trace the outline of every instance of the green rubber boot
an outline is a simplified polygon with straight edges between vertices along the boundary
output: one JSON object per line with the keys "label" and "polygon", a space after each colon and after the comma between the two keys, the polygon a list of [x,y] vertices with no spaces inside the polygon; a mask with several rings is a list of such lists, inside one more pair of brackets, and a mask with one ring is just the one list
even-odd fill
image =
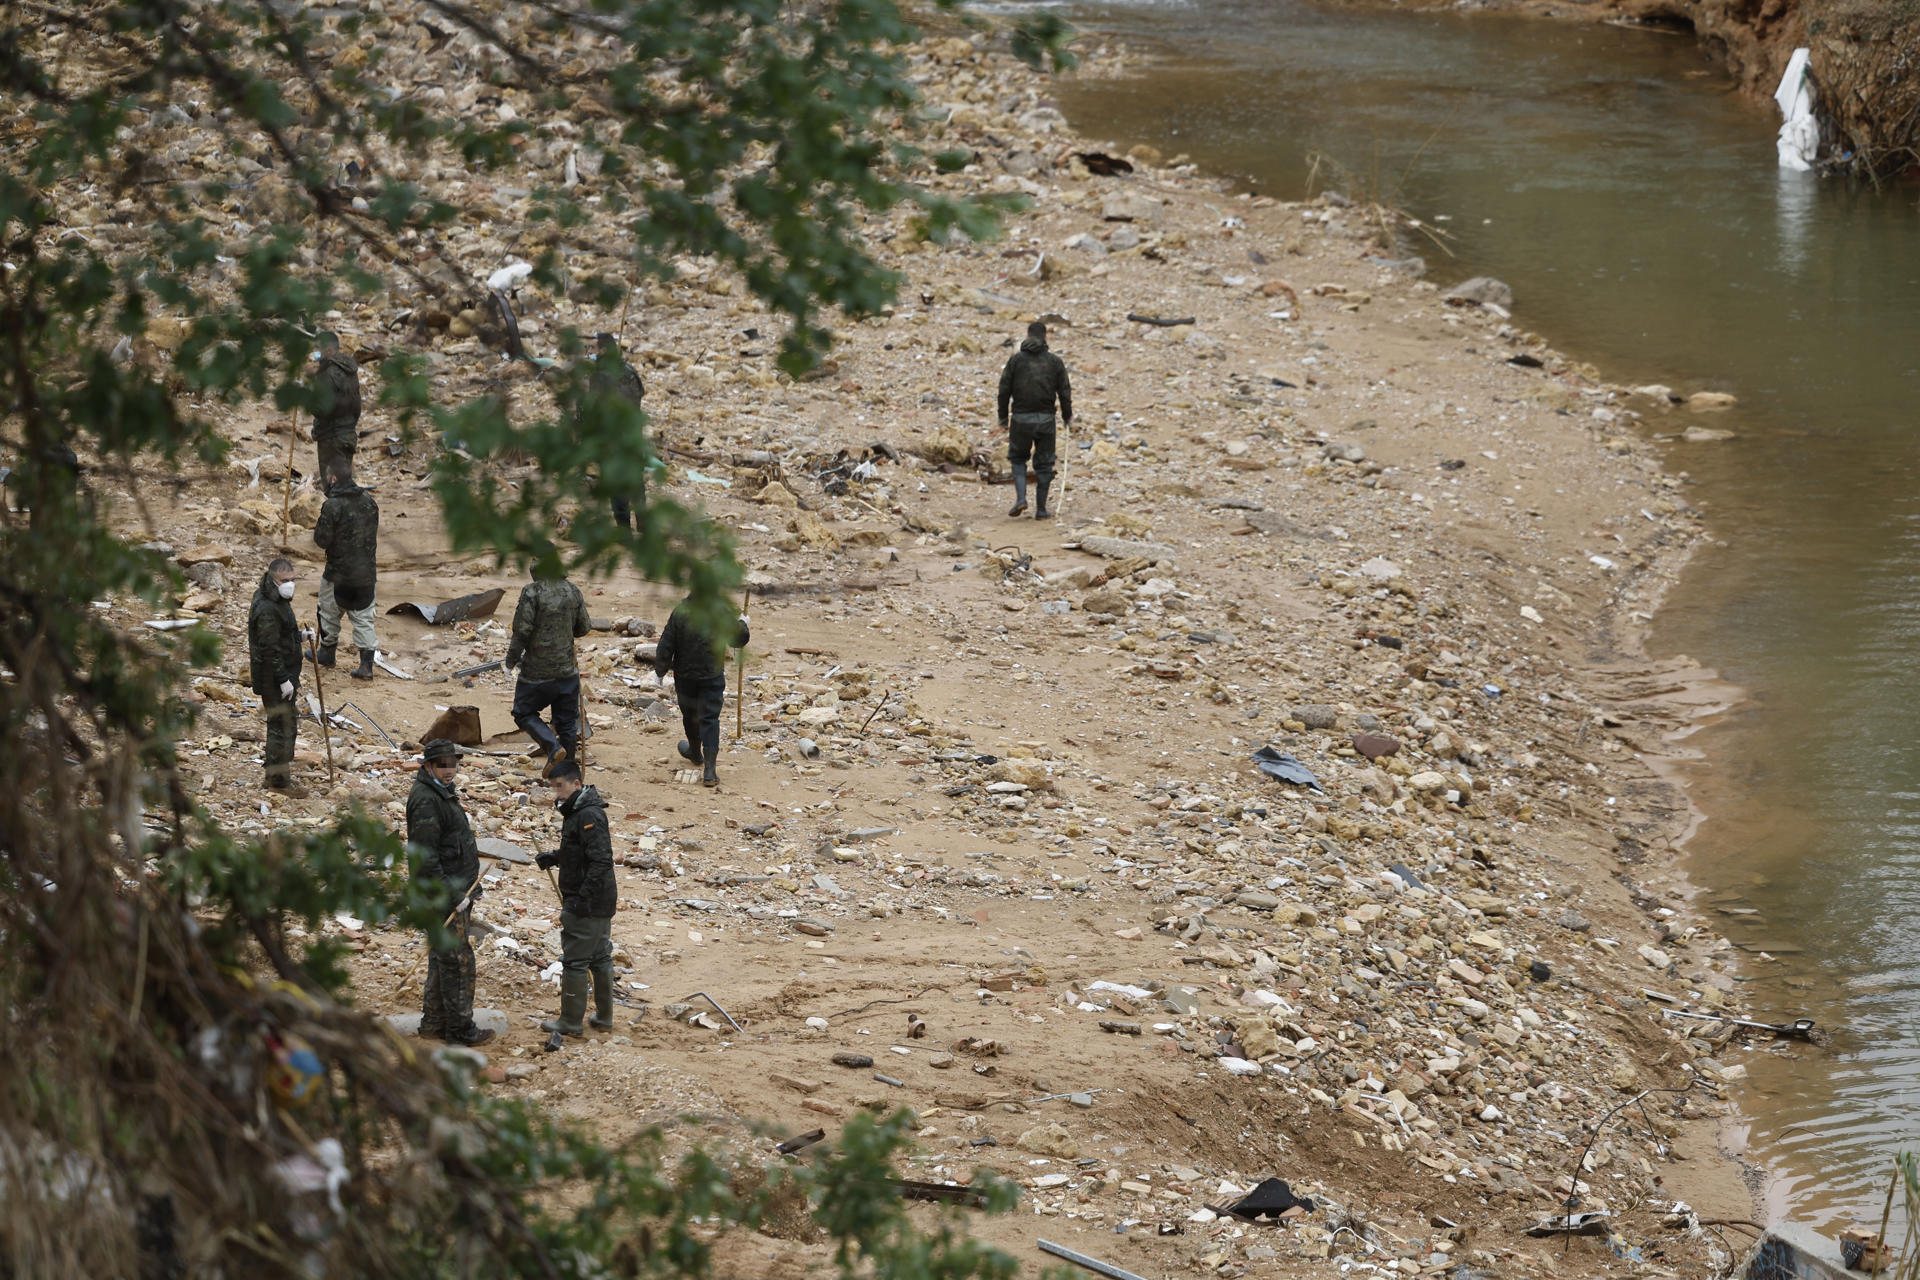
{"label": "green rubber boot", "polygon": [[611,960],[593,967],[590,971],[595,1011],[588,1024],[596,1030],[611,1031],[614,1025],[613,1020],[614,975]]}
{"label": "green rubber boot", "polygon": [[584,1037],[583,1017],[586,1009],[589,980],[588,973],[565,972],[562,976],[561,993],[561,1013],[558,1019],[544,1021],[539,1025],[542,1031],[576,1037]]}

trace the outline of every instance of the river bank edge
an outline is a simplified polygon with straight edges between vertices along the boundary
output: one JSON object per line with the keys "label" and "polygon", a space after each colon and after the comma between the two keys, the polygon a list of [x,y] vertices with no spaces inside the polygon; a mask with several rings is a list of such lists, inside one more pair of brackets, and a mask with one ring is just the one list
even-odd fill
{"label": "river bank edge", "polygon": [[[1712,923],[1699,899],[1716,888],[1698,880],[1687,845],[1712,815],[1695,800],[1688,770],[1704,758],[1685,743],[1748,699],[1746,691],[1684,653],[1655,658],[1648,654],[1659,612],[1712,532],[1704,524],[1684,543],[1666,548],[1590,622],[1595,641],[1586,658],[1585,688],[1617,709],[1629,707],[1651,734],[1634,739],[1635,758],[1644,764],[1650,789],[1612,825],[1596,824],[1595,831],[1613,838],[1626,830],[1640,849],[1622,861],[1623,867],[1641,863],[1645,849],[1659,847],[1671,890],[1685,905],[1683,919],[1690,929],[1707,931]],[[1700,1127],[1696,1139],[1716,1150],[1759,1214],[1766,1213],[1774,1178],[1764,1155],[1747,1146],[1748,1117],[1740,1111],[1738,1091],[1732,1093],[1732,1113]],[[1488,20],[1601,22],[1636,27],[1670,38],[1674,28],[1654,20],[1570,9],[1555,0],[1494,0],[1481,8]],[[1078,73],[1118,79],[1149,76],[1155,56],[1086,27],[1075,44],[1082,61]],[[1678,398],[1636,423],[1646,439],[1661,447],[1664,465],[1677,480],[1685,475],[1683,466],[1681,431],[1701,418],[1686,413]],[[1458,11],[1453,0],[1384,4],[1379,0],[1320,0],[1329,6],[1397,11]],[[1067,112],[1085,147],[1123,149],[1124,144],[1101,140]],[[1234,175],[1215,175],[1231,192],[1255,194],[1256,189]],[[1707,1195],[1725,1195],[1727,1183],[1717,1175],[1698,1185]],[[1612,380],[1622,393],[1632,394],[1631,374]],[[1752,1011],[1726,1002],[1719,1007],[1740,1017]],[[1112,57],[1106,45],[1092,53],[1087,44],[1111,39]],[[1583,372],[1600,380],[1601,370],[1586,364]],[[1546,337],[1543,350],[1561,355]],[[1396,210],[1381,212],[1386,219],[1404,216]],[[1141,139],[1165,146],[1172,139]]]}

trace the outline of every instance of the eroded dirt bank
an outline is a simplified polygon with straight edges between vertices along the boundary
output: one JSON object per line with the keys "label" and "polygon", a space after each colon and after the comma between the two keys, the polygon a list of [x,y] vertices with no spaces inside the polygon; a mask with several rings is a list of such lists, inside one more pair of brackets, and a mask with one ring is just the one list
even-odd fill
{"label": "eroded dirt bank", "polygon": [[[1740,1046],[1691,1038],[1658,1017],[1648,987],[1697,1008],[1725,1002],[1731,951],[1690,915],[1667,846],[1686,809],[1641,757],[1686,719],[1693,672],[1640,661],[1633,638],[1699,532],[1680,479],[1661,473],[1633,420],[1685,411],[1601,382],[1499,314],[1397,273],[1366,210],[1253,199],[1143,149],[1132,173],[1093,177],[1075,154],[1126,143],[1071,138],[1042,81],[981,44],[953,37],[914,53],[927,98],[976,162],[932,186],[1027,195],[1004,243],[925,245],[903,215],[870,223],[876,252],[909,280],[892,314],[848,329],[824,377],[798,384],[774,374],[765,317],[729,278],[693,261],[630,318],[673,494],[731,526],[758,591],[742,739],[727,744],[718,794],[676,779],[677,718],[635,653],[674,600],[629,575],[587,586],[601,630],[584,642],[594,783],[609,797],[621,870],[619,1031],[546,1055],[533,1022],[556,1007],[557,902],[532,868],[502,870],[481,905],[480,1003],[505,1013],[487,1086],[536,1098],[616,1139],[647,1124],[750,1151],[865,1108],[915,1107],[923,1147],[906,1176],[963,1181],[990,1167],[1027,1187],[1020,1213],[976,1228],[1032,1264],[1039,1235],[1143,1273],[1330,1274],[1352,1262],[1439,1274],[1705,1273],[1728,1260],[1722,1237],[1673,1216],[1677,1199],[1709,1217],[1750,1217],[1749,1196],[1714,1139]],[[259,710],[243,686],[247,594],[281,535],[275,478],[288,441],[262,416],[227,419],[241,465],[199,482],[143,529],[198,566],[191,610],[229,638],[228,678],[197,682],[208,713],[186,760],[191,784],[237,828],[320,822],[351,799],[399,820],[414,758],[367,729],[335,730],[339,787],[301,802],[259,791]],[[502,653],[516,582],[448,551],[424,488],[431,444],[382,451],[386,422],[370,411],[360,457],[383,508],[381,605],[506,587],[498,619],[440,629],[383,616],[382,645],[413,679],[330,686],[401,741],[416,740],[445,705],[474,703],[490,735],[509,730],[510,679],[428,682]],[[1011,343],[1041,314],[1074,374],[1076,408],[1058,520],[1007,519],[991,393]],[[507,736],[465,769],[466,799],[483,834],[546,848],[559,830],[530,765]],[[369,1009],[405,1013],[419,938],[338,922],[360,947],[356,985]],[[445,395],[499,389],[499,358],[456,325],[423,330]],[[1287,1230],[1214,1219],[1208,1209],[1268,1175],[1324,1202]],[[800,1275],[822,1259],[803,1231],[731,1244],[728,1275]],[[1583,1207],[1614,1213],[1620,1241],[1528,1239],[1579,1177]],[[531,171],[498,182],[504,217],[473,232],[469,264],[479,280],[517,251],[512,192]],[[573,302],[522,294],[524,336],[605,323]],[[382,343],[402,303],[379,297],[333,321],[349,345]],[[1263,744],[1296,757],[1320,790],[1269,779],[1250,759]],[[316,583],[307,495],[288,534]],[[316,726],[306,723],[300,777],[324,790]],[[541,412],[546,392],[521,380],[515,407]],[[886,444],[865,479],[841,461]],[[686,996],[709,992],[743,1031]]]}

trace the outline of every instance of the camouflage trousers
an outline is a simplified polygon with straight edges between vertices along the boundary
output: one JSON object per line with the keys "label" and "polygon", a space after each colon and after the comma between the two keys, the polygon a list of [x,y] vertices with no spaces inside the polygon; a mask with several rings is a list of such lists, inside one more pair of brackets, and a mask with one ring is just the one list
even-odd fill
{"label": "camouflage trousers", "polygon": [[318,470],[316,476],[317,485],[324,491],[329,464],[338,458],[351,469],[357,449],[357,433],[351,425],[343,429],[335,427],[316,428],[313,434],[316,446]]}
{"label": "camouflage trousers", "polygon": [[342,632],[342,614],[349,620],[354,647],[364,650],[377,650],[378,646],[375,630],[375,605],[370,598],[365,606],[357,608],[345,608],[340,602],[335,584],[323,578],[318,591],[317,608],[321,646],[330,649],[337,647]]}
{"label": "camouflage trousers", "polygon": [[263,697],[265,709],[265,740],[264,759],[265,773],[268,783],[290,781],[297,735],[297,704],[291,700],[282,700],[276,690]]}
{"label": "camouflage trousers", "polygon": [[476,979],[475,957],[469,937],[471,908],[457,915],[449,926],[456,945],[445,950],[436,949],[431,953],[423,993],[422,1016],[419,1033],[424,1038],[459,1039],[472,1030]]}

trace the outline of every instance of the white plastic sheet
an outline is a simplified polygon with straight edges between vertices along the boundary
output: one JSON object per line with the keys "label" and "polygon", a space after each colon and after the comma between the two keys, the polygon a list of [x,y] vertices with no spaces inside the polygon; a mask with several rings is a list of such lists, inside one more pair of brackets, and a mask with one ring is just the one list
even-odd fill
{"label": "white plastic sheet", "polygon": [[1783,122],[1777,137],[1778,162],[1781,168],[1796,171],[1810,171],[1819,147],[1819,126],[1815,111],[1815,89],[1808,73],[1810,49],[1800,48],[1793,53],[1774,97],[1783,115]]}

